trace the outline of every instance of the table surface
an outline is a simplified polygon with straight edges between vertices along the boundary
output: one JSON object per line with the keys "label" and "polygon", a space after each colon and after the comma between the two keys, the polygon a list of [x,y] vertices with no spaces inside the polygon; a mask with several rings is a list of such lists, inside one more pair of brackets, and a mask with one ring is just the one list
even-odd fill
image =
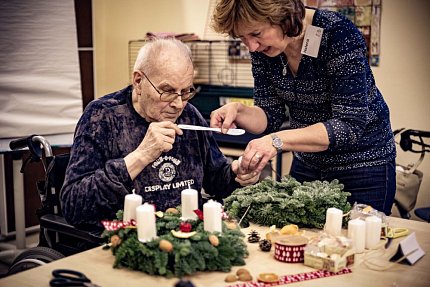
{"label": "table surface", "polygon": [[[158,276],[151,276],[141,272],[125,269],[116,269],[112,268],[114,260],[112,253],[99,247],[29,270],[4,278],[0,280],[0,286],[4,287],[13,286],[36,286],[40,287],[49,286],[52,270],[59,268],[67,268],[82,271],[96,284],[100,286],[124,286],[131,287],[135,286],[156,287],[174,286],[178,279],[174,278],[168,279]],[[301,282],[294,285],[301,286],[405,286],[429,286],[430,276],[430,257],[428,253],[412,266],[405,264],[397,264],[385,271],[370,270],[364,263],[364,259],[371,257],[376,254],[366,252],[356,256],[355,264],[351,267],[352,273],[317,279]],[[273,258],[274,247],[270,253],[260,251],[257,244],[247,243],[250,255],[246,260],[246,266],[234,266],[230,273],[218,272],[201,272],[185,278],[193,283],[196,287],[229,286],[240,282],[226,284],[224,280],[227,275],[235,273],[239,268],[247,268],[255,279],[262,272],[274,272],[280,276],[312,271],[316,270],[299,263],[282,263]],[[430,227],[428,223],[389,217],[388,221],[389,227],[404,227],[416,233],[417,240],[421,247],[426,253],[430,252]],[[406,237],[394,239],[384,255],[379,255],[378,258],[388,258],[395,253],[400,241]],[[263,234],[268,231],[268,227],[251,227]],[[246,234],[250,233],[250,228],[241,230]],[[305,231],[305,235],[311,235],[315,231]]]}

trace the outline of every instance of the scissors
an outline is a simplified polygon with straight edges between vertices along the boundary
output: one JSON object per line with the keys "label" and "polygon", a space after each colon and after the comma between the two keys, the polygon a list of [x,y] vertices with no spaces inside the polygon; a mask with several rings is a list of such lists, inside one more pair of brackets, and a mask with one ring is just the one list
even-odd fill
{"label": "scissors", "polygon": [[388,228],[387,238],[396,238],[408,235],[409,234],[409,230],[406,228]]}
{"label": "scissors", "polygon": [[386,250],[391,244],[393,239],[396,238],[408,235],[409,234],[409,230],[406,228],[388,228],[388,231],[386,235],[387,241],[385,245]]}
{"label": "scissors", "polygon": [[57,270],[53,270],[52,274],[54,278],[50,280],[50,286],[84,286],[95,287],[99,287],[101,286],[91,283],[91,280],[82,273],[78,271],[66,269],[55,269]]}

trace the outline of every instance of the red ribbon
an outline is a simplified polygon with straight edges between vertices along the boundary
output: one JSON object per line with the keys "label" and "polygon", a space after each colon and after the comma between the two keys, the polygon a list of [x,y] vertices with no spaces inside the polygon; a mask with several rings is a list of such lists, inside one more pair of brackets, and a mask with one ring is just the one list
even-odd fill
{"label": "red ribbon", "polygon": [[199,219],[203,221],[204,219],[203,212],[201,210],[197,209],[192,211],[197,215]]}
{"label": "red ribbon", "polygon": [[101,222],[106,230],[109,231],[113,231],[130,226],[136,226],[136,221],[133,219],[130,221],[125,222],[121,221],[111,221],[105,220],[101,221]]}
{"label": "red ribbon", "polygon": [[348,268],[345,268],[337,272],[332,272],[324,270],[321,270],[296,274],[280,276],[279,281],[271,283],[257,282],[246,282],[227,286],[228,287],[264,287],[282,285],[298,282],[321,278],[329,277],[338,275],[347,274],[352,272],[352,270]]}

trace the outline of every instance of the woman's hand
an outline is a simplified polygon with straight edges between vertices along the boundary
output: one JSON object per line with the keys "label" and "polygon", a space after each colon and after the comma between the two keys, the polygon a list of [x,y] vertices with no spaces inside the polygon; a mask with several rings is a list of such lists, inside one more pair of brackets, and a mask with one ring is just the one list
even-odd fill
{"label": "woman's hand", "polygon": [[221,128],[222,133],[227,133],[230,128],[236,128],[236,126],[235,122],[238,115],[239,106],[238,103],[229,103],[211,112],[210,118],[210,126],[212,127]]}
{"label": "woman's hand", "polygon": [[255,172],[260,173],[264,168],[268,162],[270,160],[277,155],[277,150],[272,145],[272,139],[270,135],[267,135],[260,138],[250,141],[244,151],[240,165],[242,170],[249,172]]}
{"label": "woman's hand", "polygon": [[267,124],[267,120],[265,112],[260,108],[256,106],[247,106],[237,102],[232,102],[234,103],[229,103],[213,111],[211,114],[210,126],[212,127],[221,128],[223,133],[227,133],[228,129],[233,128],[239,127],[244,129],[248,132],[255,134],[259,134],[263,132],[266,128]]}
{"label": "woman's hand", "polygon": [[233,172],[237,175],[235,179],[235,181],[239,183],[241,186],[245,186],[250,185],[255,183],[259,180],[261,172],[251,171],[253,172],[247,172],[241,169],[240,166],[241,158],[240,156],[239,160],[234,160],[231,165],[232,167]]}

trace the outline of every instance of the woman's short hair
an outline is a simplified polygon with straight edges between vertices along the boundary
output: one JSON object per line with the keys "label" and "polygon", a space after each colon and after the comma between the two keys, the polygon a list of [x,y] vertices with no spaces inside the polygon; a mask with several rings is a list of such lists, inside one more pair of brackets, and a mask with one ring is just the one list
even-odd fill
{"label": "woman's short hair", "polygon": [[212,26],[216,32],[229,35],[236,38],[238,34],[237,32],[240,24],[255,22],[268,22],[273,25],[280,25],[285,35],[289,37],[295,37],[301,34],[303,29],[303,21],[305,14],[305,8],[302,0],[219,0],[212,17]]}

